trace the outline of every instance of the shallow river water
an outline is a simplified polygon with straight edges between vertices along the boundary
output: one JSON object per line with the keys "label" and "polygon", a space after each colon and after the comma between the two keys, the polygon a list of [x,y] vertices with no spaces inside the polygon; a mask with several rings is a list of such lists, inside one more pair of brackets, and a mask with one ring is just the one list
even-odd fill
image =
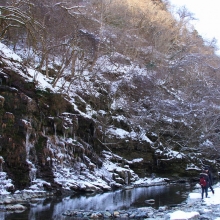
{"label": "shallow river water", "polygon": [[[125,210],[135,208],[150,206],[157,209],[158,207],[166,205],[170,206],[181,203],[186,199],[188,195],[192,190],[192,186],[188,184],[179,184],[175,185],[171,184],[172,185],[168,185],[145,187],[141,187],[130,189],[124,190],[120,190],[93,195],[86,194],[78,196],[71,196],[63,198],[59,197],[47,199],[42,199],[35,203],[31,204],[30,208],[24,212],[20,213],[1,213],[0,216],[2,220],[16,220],[20,219],[25,220],[53,220],[57,219],[61,220],[72,219],[69,217],[65,217],[61,214],[67,210],[81,209],[82,210]],[[152,199],[156,201],[152,204],[148,204],[147,201]]]}

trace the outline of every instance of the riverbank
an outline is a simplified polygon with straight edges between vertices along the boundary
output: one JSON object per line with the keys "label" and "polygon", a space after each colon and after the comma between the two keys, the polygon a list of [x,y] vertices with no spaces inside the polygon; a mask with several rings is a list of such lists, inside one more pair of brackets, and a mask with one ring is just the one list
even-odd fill
{"label": "riverbank", "polygon": [[[0,205],[14,204],[19,203],[27,203],[38,198],[43,198],[55,196],[68,196],[80,193],[80,191],[68,190],[63,190],[61,193],[61,190],[58,194],[58,191],[45,191],[42,186],[44,182],[43,183],[39,180],[35,180],[36,184],[33,184],[30,188],[19,191],[19,190],[14,193],[11,193],[4,189],[0,191]],[[138,187],[147,187],[165,185],[169,183],[171,181],[167,178],[139,178],[139,179],[132,184],[133,185],[119,187],[118,189],[130,189]],[[101,193],[100,191],[96,191],[92,194],[96,194]],[[87,191],[81,191],[82,194],[86,192]],[[90,192],[91,194],[93,192],[91,190]]]}
{"label": "riverbank", "polygon": [[170,207],[166,206],[162,206],[157,209],[150,207],[143,207],[135,209],[126,210],[102,211],[94,211],[72,210],[68,210],[63,213],[64,216],[71,216],[71,219],[114,219],[112,218],[121,219],[146,219],[151,220],[149,219],[166,220],[195,220],[199,219],[214,220],[220,220],[220,182],[214,186],[215,194],[213,195],[210,191],[208,197],[201,201],[201,189],[198,184],[197,187],[194,191],[190,193],[186,201],[180,204]]}
{"label": "riverbank", "polygon": [[182,204],[178,205],[178,206],[171,209],[165,219],[177,220],[178,219],[199,219],[216,220],[220,220],[220,183],[218,183],[213,187],[215,192],[214,194],[209,190],[208,194],[208,198],[201,199],[201,189],[199,185],[197,185],[197,187],[193,192],[189,194],[188,199]]}
{"label": "riverbank", "polygon": [[[209,194],[209,198],[205,198],[204,201],[201,201],[201,190],[198,184],[193,191],[189,193],[187,198],[184,202],[180,204],[176,204],[165,206],[161,206],[158,208],[153,208],[153,205],[146,200],[146,206],[138,208],[132,208],[125,210],[118,209],[118,210],[108,209],[108,205],[110,209],[110,200],[107,204],[102,210],[98,211],[92,211],[92,209],[83,210],[81,209],[75,209],[72,203],[64,205],[65,208],[59,213],[61,217],[66,218],[77,219],[114,219],[112,218],[121,219],[164,219],[168,220],[189,219],[206,219],[215,220],[220,219],[220,185],[219,183],[214,186],[215,192],[214,196],[210,191]],[[1,210],[0,215],[7,212],[23,212],[31,207],[36,206],[39,200],[45,200],[50,197],[55,196],[51,193],[42,191],[24,190],[14,194],[2,195],[0,197],[0,208]],[[148,180],[148,183],[142,184],[143,188],[150,187],[153,181]],[[152,185],[162,184],[162,182],[156,183],[156,182]],[[128,191],[131,189],[127,187],[124,191]],[[151,200],[153,204],[153,199],[157,200],[153,196]],[[138,187],[140,187],[141,183],[139,180]],[[163,187],[170,187],[168,185]],[[69,200],[67,198],[63,200]]]}

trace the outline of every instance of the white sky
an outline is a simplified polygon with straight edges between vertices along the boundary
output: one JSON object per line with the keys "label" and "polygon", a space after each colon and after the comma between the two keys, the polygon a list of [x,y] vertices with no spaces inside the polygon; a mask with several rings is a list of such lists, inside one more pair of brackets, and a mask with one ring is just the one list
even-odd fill
{"label": "white sky", "polygon": [[[194,25],[197,30],[201,36],[205,39],[211,39],[216,38],[218,42],[217,43],[218,48],[220,49],[220,30],[219,26],[220,14],[220,0],[210,0],[212,1],[204,0],[169,0],[171,4],[178,7],[185,6],[190,12],[194,14],[194,17],[199,20],[197,21],[196,21]],[[218,54],[220,54],[220,50],[219,49]]]}

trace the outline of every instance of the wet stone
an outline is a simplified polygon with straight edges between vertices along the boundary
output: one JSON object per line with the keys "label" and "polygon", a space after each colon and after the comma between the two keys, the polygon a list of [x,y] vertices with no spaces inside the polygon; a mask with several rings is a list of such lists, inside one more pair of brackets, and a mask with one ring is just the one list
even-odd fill
{"label": "wet stone", "polygon": [[159,212],[163,212],[167,210],[168,210],[168,206],[160,206],[158,209]]}
{"label": "wet stone", "polygon": [[141,212],[139,213],[134,217],[139,218],[148,218],[149,217],[147,213],[145,212]]}
{"label": "wet stone", "polygon": [[119,217],[120,213],[118,211],[114,211],[113,215],[116,217]]}
{"label": "wet stone", "polygon": [[129,217],[132,218],[134,218],[137,214],[137,212],[132,212],[134,213],[131,213]]}
{"label": "wet stone", "polygon": [[15,204],[17,205],[10,205],[6,206],[6,210],[12,211],[21,210],[25,210],[28,208],[20,204]]}
{"label": "wet stone", "polygon": [[99,212],[95,213],[92,213],[90,217],[92,219],[98,219],[103,218],[103,214]]}
{"label": "wet stone", "polygon": [[110,218],[112,215],[110,212],[104,212],[104,218]]}
{"label": "wet stone", "polygon": [[120,215],[120,218],[125,219],[129,217],[130,216],[126,213],[127,214],[124,213]]}
{"label": "wet stone", "polygon": [[6,198],[3,203],[5,204],[9,204],[13,202],[13,199],[11,198]]}

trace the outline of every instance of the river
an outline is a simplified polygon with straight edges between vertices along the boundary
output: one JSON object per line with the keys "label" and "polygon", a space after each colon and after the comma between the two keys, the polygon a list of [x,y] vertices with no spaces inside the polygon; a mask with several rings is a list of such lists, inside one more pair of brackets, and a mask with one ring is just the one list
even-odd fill
{"label": "river", "polygon": [[[132,208],[136,208],[148,206],[151,206],[156,209],[161,206],[171,206],[177,204],[179,204],[185,200],[190,192],[192,191],[193,187],[192,185],[185,183],[187,184],[174,184],[158,186],[145,187],[141,187],[130,189],[121,189],[116,191],[106,192],[105,193],[92,195],[92,194],[77,195],[65,197],[59,197],[53,198],[41,199],[32,204],[27,210],[21,213],[11,213],[5,212],[0,214],[2,220],[57,220],[62,220],[71,219],[70,217],[66,217],[61,214],[67,210],[79,209],[84,210],[127,210]],[[145,201],[153,199],[156,202],[149,204]]]}

